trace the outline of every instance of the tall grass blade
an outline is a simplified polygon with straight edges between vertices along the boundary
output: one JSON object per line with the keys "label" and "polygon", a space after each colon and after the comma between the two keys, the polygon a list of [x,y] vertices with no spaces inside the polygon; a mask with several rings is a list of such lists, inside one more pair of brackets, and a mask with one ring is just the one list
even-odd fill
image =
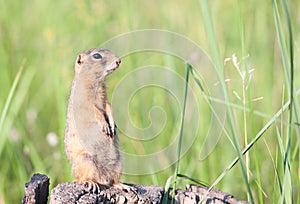
{"label": "tall grass blade", "polygon": [[[213,98],[206,94],[204,90],[203,86],[199,78],[192,68],[190,72],[191,74],[191,75],[200,89],[203,94],[203,96],[213,114],[214,118],[215,116],[220,126],[224,126],[224,122],[222,122],[222,121],[218,115],[218,114],[214,109],[214,108],[211,103],[211,101],[213,101],[221,103],[225,104],[232,107],[243,109],[243,107],[236,106],[235,104],[227,104],[226,102],[224,103],[224,101],[220,101],[219,99]],[[234,146],[234,144],[227,130],[225,129],[224,128],[224,133],[232,145]]]}
{"label": "tall grass blade", "polygon": [[[242,61],[240,69],[245,72],[245,77],[241,77],[242,81],[242,93],[243,113],[243,120],[244,132],[243,130],[244,138],[244,145],[247,146],[248,144],[248,137],[247,116],[246,112],[247,106],[247,98],[246,94],[249,94],[249,90],[247,93],[247,87],[249,75],[249,66],[247,66],[243,59]],[[246,46],[245,31],[245,27],[244,18],[241,6],[241,1],[238,1],[239,9],[239,16],[240,34],[242,53],[242,57],[246,56]],[[246,174],[248,182],[250,178],[250,157],[249,153],[246,153],[245,156]],[[250,198],[249,191],[247,197],[249,201]]]}
{"label": "tall grass blade", "polygon": [[[209,43],[209,46],[213,61],[215,67],[217,71],[222,88],[224,93],[225,103],[229,103],[230,100],[228,91],[225,82],[223,67],[220,56],[216,38],[211,17],[210,10],[209,11],[207,0],[199,0],[201,8],[203,18],[205,26],[206,35]],[[234,145],[234,147],[238,154],[238,158],[241,162],[241,166],[243,178],[244,178],[247,189],[248,195],[249,193],[250,200],[253,204],[254,200],[251,190],[250,185],[250,184],[247,177],[247,172],[245,163],[244,159],[242,155],[241,149],[239,144],[239,140],[238,133],[234,118],[232,111],[229,106],[228,108],[227,106],[227,113],[229,124]],[[219,182],[218,179],[217,182]]]}
{"label": "tall grass blade", "polygon": [[[248,146],[243,149],[242,154],[243,155],[249,151],[254,145],[263,135],[271,126],[272,124],[276,122],[283,112],[289,107],[290,103],[290,101],[284,104],[284,105],[271,119],[258,133],[255,137],[248,145]],[[229,171],[239,160],[239,157],[236,157],[231,163],[221,174],[210,187],[207,194],[216,186]],[[300,94],[300,90],[299,88],[297,95]]]}
{"label": "tall grass blade", "polygon": [[198,179],[187,176],[182,174],[178,174],[177,176],[181,178],[183,178],[191,181],[195,183],[196,183],[201,186],[206,186],[206,187],[210,186],[206,183]]}
{"label": "tall grass blade", "polygon": [[[286,82],[288,86],[288,93],[293,102],[294,115],[293,113],[290,117],[294,116],[295,120],[295,124],[299,124],[299,112],[300,108],[298,103],[297,102],[294,97],[295,93],[295,91],[293,87],[294,85],[294,60],[293,43],[293,39],[291,21],[290,17],[286,3],[286,1],[281,1],[283,5],[283,9],[285,13],[288,29],[289,51],[290,57],[288,56],[288,52],[285,45],[286,45],[285,39],[282,28],[280,18],[278,7],[276,0],[273,0],[273,10],[274,20],[276,28],[278,41],[282,59],[284,70]],[[298,137],[298,142],[295,148],[296,152],[297,151],[300,145],[300,126],[296,125],[295,129]]]}
{"label": "tall grass blade", "polygon": [[[288,42],[287,44],[288,48],[284,45],[286,44],[280,19],[277,3],[275,0],[273,0],[273,7],[274,17],[280,48],[282,59],[284,65],[284,69],[286,77],[286,82],[288,85],[288,90],[290,103],[289,107],[288,118],[288,125],[287,130],[286,141],[283,158],[283,164],[284,170],[282,191],[281,198],[281,202],[292,203],[292,193],[291,174],[290,170],[291,156],[291,147],[293,115],[293,111],[295,110],[295,118],[298,123],[298,118],[297,109],[295,106],[296,102],[294,100],[294,65],[293,42],[293,37],[291,21],[289,12],[285,0],[281,0],[281,3],[284,14],[287,27],[287,35]],[[298,137],[298,148],[300,142]]]}
{"label": "tall grass blade", "polygon": [[184,97],[182,114],[180,130],[178,143],[177,152],[177,159],[176,166],[173,178],[174,178],[172,198],[172,201],[174,201],[175,192],[176,186],[177,175],[178,175],[180,165],[181,149],[182,140],[183,136],[184,120],[186,105],[187,96],[188,92],[188,88],[189,76],[190,71],[192,68],[190,64],[188,63],[186,63],[186,73],[185,86]]}
{"label": "tall grass blade", "polygon": [[173,176],[171,176],[167,179],[167,183],[166,181],[164,188],[164,193],[162,202],[163,204],[167,204],[168,202],[169,189],[171,185],[173,178]]}
{"label": "tall grass blade", "polygon": [[[282,184],[279,171],[278,171],[280,167],[274,162],[272,156],[271,157],[274,168],[278,184],[279,190],[280,190],[280,194],[282,194]],[[281,153],[281,155],[284,155],[284,147],[282,139],[280,133],[278,129],[276,129],[277,135],[276,133],[278,143],[279,145],[279,150]]]}
{"label": "tall grass blade", "polygon": [[6,141],[5,134],[1,131],[3,130],[3,126],[5,119],[7,115],[8,110],[11,104],[13,96],[14,96],[15,91],[18,84],[24,68],[26,61],[26,59],[23,59],[23,60],[16,75],[10,90],[4,106],[3,110],[1,114],[0,121],[0,155],[2,154],[3,148]]}

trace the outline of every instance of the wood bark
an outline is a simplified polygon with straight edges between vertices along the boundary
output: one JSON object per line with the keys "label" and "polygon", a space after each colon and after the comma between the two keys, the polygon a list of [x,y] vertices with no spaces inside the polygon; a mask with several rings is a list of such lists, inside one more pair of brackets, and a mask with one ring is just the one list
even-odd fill
{"label": "wood bark", "polygon": [[[171,203],[172,197],[172,190],[170,190],[165,194],[162,186],[128,184],[137,190],[133,191],[127,192],[116,188],[104,188],[98,193],[92,193],[87,191],[85,186],[76,182],[61,183],[52,190],[50,196],[50,204],[57,204],[70,203],[85,204],[120,203],[136,204],[145,203],[157,204],[162,202],[164,196],[168,198],[168,203]],[[179,189],[175,190],[175,194],[174,203],[198,203],[202,200],[202,203],[229,204],[246,204],[246,201],[239,201],[230,194],[216,189],[213,189],[206,197],[208,187],[193,185],[195,184],[188,184],[185,189]],[[47,203],[49,180],[47,176],[39,174],[36,174],[32,177],[30,182],[26,184],[25,193],[23,200],[23,204],[33,204],[37,203],[40,204]]]}
{"label": "wood bark", "polygon": [[25,186],[25,191],[24,196],[22,202],[22,204],[43,204],[47,203],[48,196],[49,192],[49,179],[46,175],[38,174],[34,174],[31,178],[30,182],[26,183]]}

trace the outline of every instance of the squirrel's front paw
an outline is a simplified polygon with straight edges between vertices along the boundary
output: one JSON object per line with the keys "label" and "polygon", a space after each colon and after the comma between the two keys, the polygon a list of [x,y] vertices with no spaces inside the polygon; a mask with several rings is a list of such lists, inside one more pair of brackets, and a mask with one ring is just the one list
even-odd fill
{"label": "squirrel's front paw", "polygon": [[106,189],[109,188],[103,185],[101,185],[97,183],[92,182],[88,181],[90,182],[84,182],[83,184],[87,192],[94,193],[96,194],[101,192],[101,191]]}
{"label": "squirrel's front paw", "polygon": [[132,186],[127,185],[122,183],[116,183],[118,184],[114,184],[114,187],[121,190],[126,192],[128,193],[133,192],[131,193],[137,194],[138,190],[138,189]]}
{"label": "squirrel's front paw", "polygon": [[102,125],[102,132],[104,132],[107,136],[112,137],[114,136],[114,130],[112,130],[109,124],[105,124],[107,125]]}

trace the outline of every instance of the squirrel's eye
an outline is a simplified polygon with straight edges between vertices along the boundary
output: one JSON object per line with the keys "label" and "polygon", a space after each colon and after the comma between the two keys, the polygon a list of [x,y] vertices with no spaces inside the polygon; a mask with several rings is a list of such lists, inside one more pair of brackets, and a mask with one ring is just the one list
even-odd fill
{"label": "squirrel's eye", "polygon": [[97,59],[101,59],[103,57],[98,53],[96,53],[92,55],[93,57],[93,58]]}

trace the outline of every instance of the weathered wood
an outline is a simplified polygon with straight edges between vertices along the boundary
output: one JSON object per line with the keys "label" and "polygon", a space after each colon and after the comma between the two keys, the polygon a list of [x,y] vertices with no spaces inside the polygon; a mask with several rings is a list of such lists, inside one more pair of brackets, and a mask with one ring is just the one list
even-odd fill
{"label": "weathered wood", "polygon": [[[83,185],[79,184],[75,182],[66,183],[60,184],[52,190],[50,198],[50,204],[75,203],[87,203],[91,204],[110,203],[127,203],[131,204],[136,203],[161,203],[163,198],[164,192],[164,188],[160,186],[132,185],[131,186],[137,189],[136,193],[132,192],[125,192],[119,189],[112,188],[103,190],[98,194],[94,194],[86,191]],[[247,202],[243,201],[239,201],[235,199],[232,195],[215,189],[210,192],[205,199],[204,196],[209,188],[190,184],[188,184],[186,190],[179,189],[175,191],[175,203],[198,203],[202,198],[204,203],[227,204],[246,204]],[[172,189],[168,193],[168,203],[172,203],[171,202]]]}
{"label": "weathered wood", "polygon": [[[164,195],[164,188],[160,186],[153,186],[128,184],[137,190],[133,191],[127,192],[114,188],[105,189],[104,187],[99,193],[91,193],[83,185],[76,182],[61,183],[51,191],[50,198],[50,204],[74,203],[83,204],[118,203],[129,203],[127,204],[136,203],[150,203],[152,204],[161,203]],[[239,201],[230,194],[214,189],[204,198],[208,189],[207,187],[199,186],[192,184],[188,184],[185,190],[181,189],[177,189],[175,192],[175,196],[174,203],[199,203],[203,198],[203,203],[228,204],[246,204],[247,202],[243,201]],[[46,204],[48,195],[49,185],[49,179],[46,175],[34,174],[31,179],[30,182],[26,183],[25,193],[22,204]],[[171,203],[172,190],[169,190],[168,194],[168,203]]]}
{"label": "weathered wood", "polygon": [[51,204],[74,203],[87,203],[91,204],[106,203],[160,203],[162,198],[163,187],[152,186],[130,185],[136,188],[137,192],[126,192],[119,189],[113,188],[106,189],[97,194],[92,193],[87,191],[83,185],[76,182],[71,182],[69,183],[64,183],[60,184],[55,188],[51,191],[50,202]]}
{"label": "weathered wood", "polygon": [[[174,204],[183,203],[198,203],[202,200],[202,203],[223,204],[245,204],[249,203],[245,201],[238,201],[238,200],[234,198],[234,196],[228,193],[221,191],[217,189],[213,189],[206,195],[208,191],[208,187],[202,186],[198,186],[194,184],[187,184],[185,190],[179,189],[175,190],[175,196],[174,200],[175,200]],[[171,200],[172,190],[169,191],[168,203],[171,203]]]}
{"label": "weathered wood", "polygon": [[24,196],[22,202],[22,204],[43,204],[47,203],[48,196],[49,192],[49,179],[46,175],[38,174],[34,174],[31,178],[30,182],[26,183],[25,186],[25,191]]}

